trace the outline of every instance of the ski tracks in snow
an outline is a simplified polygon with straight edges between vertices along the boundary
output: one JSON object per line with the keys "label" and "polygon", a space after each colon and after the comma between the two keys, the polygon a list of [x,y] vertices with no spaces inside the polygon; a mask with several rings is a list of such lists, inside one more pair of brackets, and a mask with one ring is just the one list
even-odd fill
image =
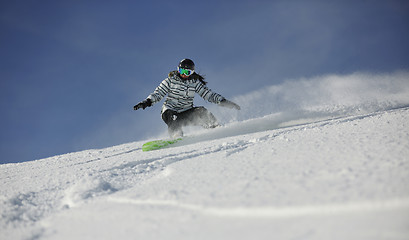
{"label": "ski tracks in snow", "polygon": [[[3,174],[2,180],[9,180],[17,178],[16,191],[3,195],[1,201],[1,227],[5,232],[18,228],[31,229],[44,218],[51,215],[90,201],[96,198],[113,194],[117,192],[134,186],[142,181],[154,176],[169,165],[175,163],[201,156],[224,151],[229,155],[236,153],[246,148],[247,143],[243,142],[223,143],[216,147],[210,147],[198,150],[183,150],[183,147],[171,150],[167,149],[167,154],[157,151],[150,154],[142,153],[139,143],[125,145],[103,150],[92,150],[69,154],[32,162],[24,163],[26,172],[17,173],[9,171],[9,176]],[[41,182],[36,189],[27,189],[23,185],[30,185],[32,180]],[[40,165],[44,164],[43,168],[33,169],[31,165],[36,162]],[[23,175],[29,175],[37,179],[26,179]],[[142,158],[141,160],[129,161],[129,159]],[[58,164],[48,164],[56,161]],[[110,168],[102,168],[110,165]]]}

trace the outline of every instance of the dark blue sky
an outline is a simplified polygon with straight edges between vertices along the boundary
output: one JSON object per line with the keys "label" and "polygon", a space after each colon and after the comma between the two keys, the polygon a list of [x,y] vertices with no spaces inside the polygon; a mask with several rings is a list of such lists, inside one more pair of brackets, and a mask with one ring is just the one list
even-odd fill
{"label": "dark blue sky", "polygon": [[1,1],[0,6],[0,104],[1,109],[0,128],[0,163],[27,161],[85,149],[105,147],[148,138],[167,129],[160,117],[160,104],[144,111],[133,111],[132,107],[150,93],[183,58],[190,58],[195,61],[199,72],[206,75],[210,88],[228,98],[293,79],[331,73],[344,74],[361,71],[378,73],[409,69],[409,3],[405,1],[383,0],[323,1],[240,1],[161,1]]}

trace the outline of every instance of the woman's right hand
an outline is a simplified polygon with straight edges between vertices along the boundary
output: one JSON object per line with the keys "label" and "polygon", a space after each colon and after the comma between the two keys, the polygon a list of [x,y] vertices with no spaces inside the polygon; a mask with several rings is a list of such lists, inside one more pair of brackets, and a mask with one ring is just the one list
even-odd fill
{"label": "woman's right hand", "polygon": [[141,108],[144,109],[147,107],[148,107],[152,106],[152,102],[151,99],[147,98],[149,99],[147,99],[143,101],[142,101],[136,105],[134,106],[134,110],[137,110]]}

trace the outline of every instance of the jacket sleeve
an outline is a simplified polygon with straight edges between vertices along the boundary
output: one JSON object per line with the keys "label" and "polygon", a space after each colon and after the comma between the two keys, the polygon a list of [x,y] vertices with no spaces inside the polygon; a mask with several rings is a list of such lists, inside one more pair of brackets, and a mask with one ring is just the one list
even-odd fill
{"label": "jacket sleeve", "polygon": [[147,98],[147,99],[151,99],[151,100],[153,104],[162,100],[164,96],[165,96],[168,94],[170,87],[170,80],[171,79],[167,78],[161,82],[159,86],[155,89],[153,93],[150,94]]}
{"label": "jacket sleeve", "polygon": [[214,92],[201,82],[198,82],[197,86],[196,87],[196,92],[204,99],[208,101],[213,103],[218,104],[223,100],[226,99],[221,95],[219,94]]}

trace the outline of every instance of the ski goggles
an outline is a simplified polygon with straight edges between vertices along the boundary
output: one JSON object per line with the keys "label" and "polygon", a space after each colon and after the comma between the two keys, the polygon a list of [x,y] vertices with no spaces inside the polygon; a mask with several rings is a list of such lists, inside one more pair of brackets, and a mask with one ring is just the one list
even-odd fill
{"label": "ski goggles", "polygon": [[194,70],[181,68],[179,66],[178,70],[181,75],[184,75],[189,76],[193,74],[194,72]]}

